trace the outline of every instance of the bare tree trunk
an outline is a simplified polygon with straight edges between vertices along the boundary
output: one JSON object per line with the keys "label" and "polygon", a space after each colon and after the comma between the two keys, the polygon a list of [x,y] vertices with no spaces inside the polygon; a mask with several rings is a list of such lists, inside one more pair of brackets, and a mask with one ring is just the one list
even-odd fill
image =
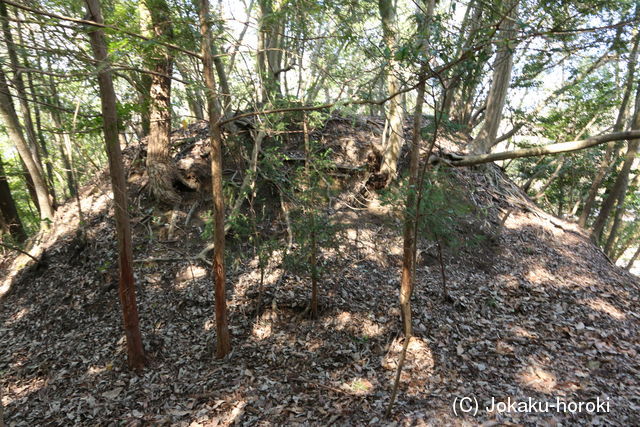
{"label": "bare tree trunk", "polygon": [[[629,174],[639,148],[640,143],[640,139],[630,139],[622,168],[617,177],[609,193],[602,203],[599,213],[594,222],[591,236],[596,242],[600,242],[607,221],[616,201],[619,197],[623,197],[627,190]],[[640,85],[636,93],[634,116],[631,128],[636,129],[640,128]]]}
{"label": "bare tree trunk", "polygon": [[[33,100],[33,109],[35,121],[35,131],[34,131],[28,104],[25,92],[25,98],[21,100],[23,115],[30,116],[24,121],[27,125],[31,122],[31,131],[34,132],[32,144],[35,148],[35,152],[39,153],[38,149],[42,150],[44,157],[44,166],[47,172],[47,183],[52,200],[54,210],[58,205],[54,178],[53,173],[53,159],[49,154],[49,150],[42,131],[42,124],[40,112],[40,107],[38,103],[38,97],[33,80],[33,73],[26,72],[29,91]],[[18,21],[18,41],[21,45],[25,45],[22,33],[22,25]],[[25,68],[30,68],[26,53],[23,49],[21,54],[22,64]],[[5,35],[11,37],[11,32],[9,28],[5,28]],[[22,79],[23,71],[13,78],[16,80]],[[16,52],[14,52],[15,62],[15,67],[19,66]],[[38,70],[42,69],[40,61],[40,56],[38,56]],[[33,32],[31,32],[31,41],[34,46],[37,45],[33,39]],[[39,157],[40,166],[42,169],[42,158]],[[13,48],[13,42],[6,41]],[[24,91],[24,83],[22,83],[22,88]],[[42,172],[44,177],[44,169]],[[37,135],[37,142],[35,139]]]}
{"label": "bare tree trunk", "polygon": [[636,260],[640,254],[640,244],[634,254],[625,267],[625,269],[629,271],[633,266]]}
{"label": "bare tree trunk", "polygon": [[[173,69],[173,58],[170,50],[163,46],[156,46],[150,51],[148,59],[151,68],[156,74],[151,75],[151,84],[149,93],[150,105],[150,123],[146,163],[151,193],[158,200],[174,205],[180,202],[181,198],[173,188],[173,184],[177,177],[177,171],[172,162],[170,155],[171,111],[171,77]],[[170,11],[165,0],[143,0],[139,5],[143,34],[149,37],[153,37],[171,42],[173,38],[173,30]]]}
{"label": "bare tree trunk", "polygon": [[[310,258],[311,276],[312,288],[310,304],[311,318],[316,319],[318,315],[318,280],[317,261],[316,220],[316,207],[312,205],[311,211],[306,213],[310,216],[310,237],[311,249]],[[303,126],[305,157],[305,169],[308,188],[312,185],[311,181],[309,159],[310,154],[309,135],[306,114],[303,120]]]}
{"label": "bare tree trunk", "polygon": [[23,73],[19,71],[20,65],[9,23],[8,13],[4,2],[0,0],[0,15],[5,43],[9,57],[9,64],[14,77],[12,81],[15,87],[21,111],[28,142],[32,153],[35,164],[39,171],[41,176],[46,177],[43,168],[34,126],[32,119],[23,77]]}
{"label": "bare tree trunk", "polygon": [[[185,85],[185,88],[187,96],[187,101],[192,114],[198,120],[204,120],[204,103],[201,92],[196,83]],[[183,80],[194,80],[186,65],[178,59],[175,62],[176,67],[181,75]]]}
{"label": "bare tree trunk", "polygon": [[607,239],[604,250],[611,258],[614,247],[614,243],[618,236],[619,229],[625,213],[625,202],[627,190],[630,185],[633,188],[637,186],[640,179],[640,174],[637,173],[629,186],[628,176],[623,184],[624,190],[621,191],[616,201],[615,213],[613,223]]}
{"label": "bare tree trunk", "polygon": [[18,152],[33,182],[42,221],[41,226],[48,227],[47,223],[53,219],[54,213],[49,197],[49,193],[44,176],[38,166],[27,141],[24,137],[11,97],[5,74],[0,66],[0,115],[6,126],[10,139],[14,141]]}
{"label": "bare tree trunk", "polygon": [[[129,369],[140,370],[147,364],[142,343],[136,299],[132,262],[131,230],[128,213],[127,188],[118,136],[118,119],[116,105],[116,97],[113,85],[110,66],[108,59],[105,39],[103,31],[97,27],[88,28],[92,50],[97,63],[97,72],[103,119],[103,127],[113,195],[119,258],[119,296],[122,308],[126,339]],[[104,22],[102,16],[99,0],[85,0],[87,19],[100,24]]]}
{"label": "bare tree trunk", "polygon": [[273,15],[282,13],[282,10],[274,10],[274,4],[273,0],[258,0],[259,10],[260,10],[258,36],[258,56],[257,61],[258,71],[261,81],[262,93],[261,103],[272,102],[276,99],[281,97],[280,76],[282,68],[282,41],[284,30],[284,17],[276,17]]}
{"label": "bare tree trunk", "polygon": [[494,144],[502,117],[503,110],[511,78],[513,63],[513,56],[515,47],[516,23],[518,12],[518,0],[505,1],[506,8],[502,11],[504,18],[500,26],[500,34],[498,42],[498,49],[494,64],[493,79],[487,100],[487,105],[484,124],[473,143],[473,152],[476,154],[489,153]]}
{"label": "bare tree trunk", "polygon": [[199,8],[200,30],[202,38],[201,43],[205,84],[207,88],[207,96],[209,115],[211,150],[212,187],[214,206],[214,247],[213,268],[215,291],[215,307],[217,342],[216,349],[216,358],[224,358],[231,350],[231,343],[227,320],[227,311],[225,291],[225,270],[224,257],[225,235],[225,218],[222,176],[222,137],[219,123],[220,115],[216,101],[216,83],[214,73],[211,47],[212,41],[209,20],[209,0],[199,0]]}
{"label": "bare tree trunk", "polygon": [[556,169],[552,173],[546,182],[543,186],[533,197],[534,200],[541,198],[549,187],[557,178],[559,176],[563,166],[564,166],[566,159],[563,155],[558,159],[554,160],[554,163],[557,163]]}
{"label": "bare tree trunk", "polygon": [[[598,191],[611,166],[619,151],[615,149],[615,145],[613,142],[608,144],[603,159],[593,180],[578,222],[580,226],[585,227],[589,216],[593,208]],[[634,75],[637,62],[639,44],[640,42],[640,31],[634,38],[633,46],[630,55],[627,70],[627,74],[624,92],[617,118],[613,131],[618,132],[624,129],[628,107],[631,97],[634,81]]]}
{"label": "bare tree trunk", "polygon": [[[389,136],[383,135],[382,157],[379,173],[386,185],[395,178],[397,170],[397,164],[401,149],[404,142],[404,111],[402,107],[402,96],[395,96],[388,101],[388,110],[387,119],[389,123]],[[393,57],[397,42],[397,27],[395,7],[392,0],[379,0],[378,2],[380,15],[382,23],[383,35],[384,42],[390,54],[387,71],[387,91],[389,95],[397,94],[401,87],[401,80],[394,74],[397,62]]]}
{"label": "bare tree trunk", "polygon": [[0,157],[0,212],[6,224],[8,231],[15,240],[20,243],[26,240],[27,236],[17,210],[14,199],[13,199],[3,165],[2,159]]}

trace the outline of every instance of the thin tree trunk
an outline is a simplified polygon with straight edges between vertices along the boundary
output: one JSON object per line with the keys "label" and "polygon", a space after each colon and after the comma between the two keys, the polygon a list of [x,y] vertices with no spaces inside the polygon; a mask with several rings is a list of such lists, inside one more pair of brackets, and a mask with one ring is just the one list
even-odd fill
{"label": "thin tree trunk", "polygon": [[[35,132],[34,139],[37,135],[37,142],[36,146],[41,149],[44,157],[44,164],[46,171],[47,181],[52,199],[54,210],[57,206],[57,198],[55,186],[53,159],[49,152],[42,129],[40,105],[38,103],[38,97],[33,78],[33,73],[27,71],[27,81],[32,98],[34,101],[33,106],[35,122]],[[22,33],[22,25],[18,23],[17,28],[19,44],[24,45],[24,39]],[[30,68],[25,51],[23,49],[21,57],[22,63],[25,67]],[[37,69],[42,70],[40,56],[37,56]],[[32,31],[30,31],[31,44],[35,46],[36,44]]]}
{"label": "thin tree trunk", "polygon": [[543,186],[533,197],[534,200],[536,200],[543,196],[545,192],[549,187],[555,180],[559,176],[563,166],[564,166],[566,159],[563,155],[558,159],[554,160],[554,163],[557,163],[556,169],[552,173],[545,184]]}
{"label": "thin tree trunk", "polygon": [[[598,191],[612,164],[620,151],[615,148],[614,142],[608,144],[603,158],[600,164],[593,180],[582,211],[578,221],[580,226],[585,227],[589,216],[593,208]],[[625,89],[618,114],[616,122],[613,129],[615,133],[623,130],[625,125],[627,112],[631,97],[634,81],[634,75],[637,62],[638,52],[640,41],[640,32],[638,32],[634,38],[633,46],[630,55],[627,70]]]}
{"label": "thin tree trunk", "polygon": [[[172,162],[170,155],[171,111],[171,78],[173,67],[173,58],[170,50],[163,46],[155,46],[149,53],[148,61],[151,69],[157,73],[151,76],[151,84],[149,93],[150,105],[150,123],[146,163],[150,190],[156,199],[173,205],[179,203],[181,199],[174,189],[173,184],[177,176],[177,171]],[[152,36],[162,40],[173,41],[173,30],[170,11],[165,0],[143,0],[140,4],[141,25],[146,27],[142,33],[148,37]]]}
{"label": "thin tree trunk", "polygon": [[[426,65],[422,65],[420,70],[414,117],[412,141],[410,149],[409,182],[405,210],[403,237],[403,251],[400,290],[400,306],[403,332],[405,340],[396,372],[395,380],[386,414],[388,418],[391,414],[399,386],[402,370],[413,331],[412,326],[411,298],[415,276],[417,228],[418,214],[421,192],[417,187],[421,186],[420,161],[420,144],[422,140],[421,131],[427,69]],[[419,34],[422,38],[421,43],[421,48],[428,52],[429,39],[428,26],[433,15],[435,4],[434,0],[425,0],[424,4],[426,12]]]}
{"label": "thin tree trunk", "polygon": [[9,23],[9,19],[6,4],[0,0],[0,15],[5,43],[9,57],[10,68],[14,77],[12,81],[15,87],[21,111],[27,138],[33,157],[35,164],[39,171],[43,178],[45,175],[39,150],[34,125],[32,119],[23,77],[23,73],[19,71],[20,65]]}
{"label": "thin tree trunk", "polygon": [[[640,143],[640,139],[630,139],[622,168],[617,177],[610,192],[604,200],[600,209],[599,213],[594,222],[591,236],[596,242],[600,242],[606,224],[610,214],[615,204],[619,197],[623,197],[627,190],[629,174],[639,148]],[[634,116],[631,129],[640,129],[640,85],[636,93]]]}
{"label": "thin tree trunk", "polygon": [[272,102],[276,99],[282,97],[279,76],[281,71],[282,49],[282,35],[284,31],[283,17],[274,18],[274,13],[283,13],[279,10],[274,10],[274,4],[273,0],[258,0],[260,15],[258,21],[259,25],[258,32],[258,52],[257,65],[262,87],[262,103]]}
{"label": "thin tree trunk", "polygon": [[494,144],[502,117],[503,110],[511,78],[514,51],[516,42],[515,40],[518,11],[518,0],[512,0],[505,3],[506,8],[502,12],[505,16],[500,26],[500,34],[498,42],[498,49],[494,64],[493,78],[488,97],[484,123],[478,135],[473,143],[473,152],[476,154],[489,153]]}
{"label": "thin tree trunk", "polygon": [[[385,185],[392,181],[396,176],[398,160],[402,146],[404,142],[404,111],[402,107],[402,96],[395,96],[388,101],[388,110],[387,119],[389,122],[389,137],[383,136],[382,156],[379,174]],[[389,96],[398,93],[401,87],[401,82],[398,76],[394,74],[397,62],[393,57],[397,42],[397,27],[395,6],[392,0],[379,0],[378,2],[380,15],[382,23],[383,35],[384,42],[390,54],[387,71],[387,91]]]}
{"label": "thin tree trunk", "polygon": [[625,267],[626,270],[630,271],[637,258],[640,256],[640,244],[637,249],[634,253],[634,254]]}
{"label": "thin tree trunk", "polygon": [[[204,102],[201,93],[200,89],[196,83],[185,85],[187,97],[187,101],[191,112],[197,120],[204,120],[204,110],[203,106]],[[194,80],[188,71],[186,65],[179,60],[175,60],[175,65],[183,80]]]}
{"label": "thin tree trunk", "polygon": [[207,96],[209,115],[211,150],[212,187],[214,204],[214,253],[213,262],[215,294],[215,309],[217,338],[216,353],[216,358],[224,358],[231,350],[231,343],[227,320],[227,311],[225,291],[225,271],[224,256],[225,236],[224,225],[225,219],[222,174],[222,139],[221,130],[219,125],[220,113],[216,104],[216,83],[214,73],[211,47],[212,39],[209,21],[209,0],[199,0],[199,8],[200,30],[202,38],[201,43],[205,84],[207,88]]}
{"label": "thin tree trunk", "polygon": [[10,138],[15,144],[18,152],[33,182],[42,221],[40,226],[48,227],[48,222],[53,220],[54,212],[49,197],[49,193],[44,176],[38,166],[27,141],[24,137],[11,97],[4,70],[0,66],[0,115],[5,124]]}
{"label": "thin tree trunk", "polygon": [[[316,319],[318,315],[318,283],[317,260],[316,221],[315,223],[316,213],[316,207],[312,205],[311,211],[306,214],[310,216],[310,235],[311,251],[310,258],[311,276],[312,288],[310,304],[311,318]],[[307,119],[305,114],[303,121],[304,146],[305,152],[305,167],[308,183],[308,188],[312,185],[311,181],[309,159],[310,154],[309,139],[309,134],[307,124]]]}
{"label": "thin tree trunk", "polygon": [[637,173],[629,186],[628,177],[623,185],[625,189],[620,192],[616,204],[614,219],[604,250],[612,258],[612,252],[614,247],[614,243],[618,236],[619,229],[625,213],[625,202],[627,189],[630,185],[632,188],[637,187],[640,180],[640,174]]}
{"label": "thin tree trunk", "polygon": [[9,232],[15,241],[21,243],[26,240],[27,236],[17,210],[14,199],[13,199],[5,172],[2,159],[0,157],[0,212],[5,222]]}
{"label": "thin tree trunk", "polygon": [[[116,105],[116,97],[113,85],[111,71],[107,53],[107,48],[103,31],[97,27],[89,27],[88,32],[94,56],[97,62],[97,72],[102,111],[104,135],[109,164],[109,169],[113,194],[117,238],[119,258],[119,296],[122,308],[126,339],[129,369],[140,370],[145,366],[146,360],[142,343],[136,299],[134,277],[132,267],[132,252],[130,223],[128,215],[128,208],[126,181],[122,161],[122,156],[118,136],[118,119]],[[102,25],[103,21],[99,0],[85,0],[87,19]]]}

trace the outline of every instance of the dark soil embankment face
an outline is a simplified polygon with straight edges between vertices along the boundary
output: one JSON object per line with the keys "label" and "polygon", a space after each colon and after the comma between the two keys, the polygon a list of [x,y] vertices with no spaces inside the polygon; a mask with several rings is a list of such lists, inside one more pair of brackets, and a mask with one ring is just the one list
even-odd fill
{"label": "dark soil embankment face", "polygon": [[[400,223],[370,194],[344,194],[336,200],[330,216],[342,226],[338,247],[324,252],[320,318],[314,322],[301,316],[311,293],[307,277],[285,272],[276,253],[267,267],[261,294],[258,263],[249,246],[230,241],[227,291],[234,350],[228,360],[213,360],[214,326],[212,285],[207,265],[189,259],[202,249],[209,201],[204,193],[194,192],[177,211],[156,209],[141,188],[145,179],[136,162],[131,170],[131,210],[141,326],[151,365],[139,376],[127,371],[118,299],[114,230],[106,176],[84,189],[82,201],[88,235],[85,244],[75,237],[77,207],[70,203],[61,208],[53,232],[42,240],[46,262],[36,265],[24,257],[2,261],[11,285],[0,306],[0,371],[5,420],[10,425],[108,425],[112,423],[164,425],[271,424],[387,424],[383,417],[401,347],[397,302],[402,244]],[[408,424],[454,425],[487,422],[639,425],[640,295],[637,278],[612,265],[578,227],[541,212],[494,167],[482,171],[455,170],[455,180],[465,187],[477,214],[459,226],[457,233],[484,235],[479,244],[445,252],[449,301],[443,300],[440,268],[434,246],[422,238],[413,305],[416,338],[412,340],[392,421]],[[573,402],[609,402],[609,413],[498,413],[456,416],[451,408],[455,398],[475,397],[482,406],[496,400],[555,402],[557,398]],[[356,184],[365,180],[370,141],[379,131],[377,126],[335,120],[315,136],[335,145],[336,163],[363,166],[364,173],[347,174]],[[274,235],[286,237],[283,217],[274,213],[270,219]],[[197,159],[177,143],[178,160],[207,161],[206,149]],[[192,147],[207,136],[202,129],[193,131]],[[142,156],[132,146],[127,158],[139,163]]]}

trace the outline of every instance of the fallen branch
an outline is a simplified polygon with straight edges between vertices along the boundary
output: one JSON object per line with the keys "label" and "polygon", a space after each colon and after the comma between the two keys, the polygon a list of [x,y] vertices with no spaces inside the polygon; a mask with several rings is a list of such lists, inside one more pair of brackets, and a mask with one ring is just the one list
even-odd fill
{"label": "fallen branch", "polygon": [[640,130],[631,130],[629,131],[619,132],[596,136],[582,140],[559,143],[535,147],[526,148],[510,151],[475,155],[461,156],[455,156],[448,163],[453,166],[469,166],[502,160],[562,153],[576,151],[592,147],[601,144],[614,141],[637,139],[640,138]]}
{"label": "fallen branch", "polygon": [[16,251],[25,255],[31,258],[36,262],[39,262],[40,260],[34,256],[23,250],[17,247],[16,247],[0,242],[0,246],[4,247],[8,249]]}

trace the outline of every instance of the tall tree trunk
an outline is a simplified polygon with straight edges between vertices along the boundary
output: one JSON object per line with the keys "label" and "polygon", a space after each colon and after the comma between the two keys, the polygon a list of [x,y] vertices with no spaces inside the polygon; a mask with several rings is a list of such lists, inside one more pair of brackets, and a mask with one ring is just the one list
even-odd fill
{"label": "tall tree trunk", "polygon": [[[603,202],[598,215],[593,225],[591,236],[596,242],[601,242],[603,231],[615,203],[622,194],[626,193],[628,182],[628,178],[640,144],[640,139],[634,139],[629,141],[626,156],[622,168],[617,177],[610,192]],[[634,117],[631,128],[636,129],[640,128],[640,85],[636,93]]]}
{"label": "tall tree trunk", "polygon": [[24,137],[11,97],[4,70],[0,66],[0,115],[6,127],[10,138],[15,144],[18,152],[33,182],[40,211],[40,216],[42,220],[41,225],[48,228],[48,222],[52,220],[54,215],[53,207],[49,198],[49,193],[44,176],[38,166],[27,141]]}
{"label": "tall tree trunk", "polygon": [[[181,199],[174,189],[173,184],[177,177],[177,171],[170,156],[171,110],[171,77],[173,69],[173,58],[170,50],[163,46],[155,46],[150,52],[147,61],[155,73],[151,77],[151,83],[149,92],[150,108],[150,123],[146,163],[151,193],[156,199],[173,205],[179,203]],[[173,31],[170,10],[165,0],[145,0],[140,3],[141,24],[145,27],[142,34],[161,40],[173,42]]]}
{"label": "tall tree trunk", "polygon": [[614,243],[617,239],[620,226],[622,222],[625,212],[625,200],[628,187],[636,188],[640,180],[640,174],[636,174],[630,185],[627,178],[624,184],[624,191],[621,191],[616,202],[615,213],[613,222],[604,250],[611,257],[613,257],[612,253],[614,248]]}
{"label": "tall tree trunk", "polygon": [[[204,120],[204,103],[200,89],[197,84],[189,84],[185,87],[189,108],[193,116],[198,120]],[[196,81],[192,77],[191,73],[188,70],[187,65],[176,59],[175,64],[183,80],[192,81]]]}
{"label": "tall tree trunk", "polygon": [[632,257],[629,261],[625,267],[626,270],[630,271],[634,264],[636,260],[640,255],[640,244],[637,249],[634,253]]}
{"label": "tall tree trunk", "polygon": [[[604,156],[600,164],[593,180],[582,211],[578,221],[580,226],[585,227],[594,205],[596,197],[602,183],[608,172],[612,169],[612,165],[619,151],[616,147],[615,143],[611,142],[607,146]],[[634,77],[637,61],[640,39],[640,31],[635,35],[632,49],[630,53],[624,92],[617,118],[613,131],[618,132],[624,130],[629,105],[632,93],[634,82]]]}
{"label": "tall tree trunk", "polygon": [[502,114],[511,78],[514,51],[516,42],[515,37],[518,12],[518,0],[504,1],[504,7],[501,12],[504,17],[500,25],[500,34],[497,43],[498,47],[494,64],[493,78],[488,97],[484,123],[479,133],[473,143],[473,152],[477,154],[488,153],[494,145],[500,123],[502,119]]}
{"label": "tall tree trunk", "polygon": [[15,240],[20,243],[26,240],[27,236],[17,210],[14,199],[13,199],[3,165],[2,159],[0,157],[0,212],[8,229],[8,231]]}
{"label": "tall tree trunk", "polygon": [[41,176],[45,176],[33,122],[29,105],[22,72],[20,70],[20,65],[9,23],[8,11],[4,2],[0,0],[0,19],[2,22],[2,29],[9,59],[10,68],[13,74],[14,79],[12,81],[15,86],[18,101],[24,122],[24,127],[29,145],[32,153],[35,164],[39,171]]}
{"label": "tall tree trunk", "polygon": [[[491,46],[485,46],[479,54],[463,62],[454,68],[447,88],[443,91],[444,97],[442,104],[443,116],[468,126],[470,124],[472,101],[478,85],[486,59],[482,61],[482,57],[490,57]],[[470,49],[477,40],[478,31],[482,26],[482,17],[483,11],[482,6],[479,2],[472,0],[468,4],[463,21],[458,42],[458,48],[453,58],[457,58]]]}
{"label": "tall tree trunk", "polygon": [[262,93],[261,102],[263,103],[272,102],[276,99],[282,96],[280,81],[280,75],[282,67],[282,43],[285,19],[279,15],[283,13],[283,10],[274,9],[274,0],[258,0],[260,15],[258,21],[258,44],[257,63],[258,73],[260,77]]}
{"label": "tall tree trunk", "polygon": [[220,115],[216,100],[216,84],[213,67],[212,50],[212,39],[209,21],[209,0],[199,0],[199,12],[204,78],[207,91],[210,130],[212,186],[214,206],[214,248],[213,269],[215,292],[215,307],[217,342],[216,349],[216,357],[223,358],[231,351],[231,343],[227,320],[227,313],[225,283],[226,283],[224,258],[225,236],[224,224],[225,218],[222,173],[222,137],[219,123]]}
{"label": "tall tree trunk", "polygon": [[[57,141],[58,149],[65,171],[68,191],[71,197],[77,197],[77,181],[73,167],[71,138],[65,130],[61,114],[61,109],[62,105],[52,73],[54,72],[52,65],[51,55],[46,55],[46,70],[49,74],[48,78],[49,94],[49,104],[52,106],[48,109],[51,119],[58,130]],[[49,41],[43,32],[42,38],[46,47],[49,48]]]}
{"label": "tall tree trunk", "polygon": [[[383,141],[381,165],[379,172],[381,178],[387,184],[394,179],[397,171],[397,164],[401,149],[404,142],[404,134],[403,130],[404,122],[404,112],[402,107],[401,96],[397,95],[388,101],[388,112],[389,132],[388,136],[383,135]],[[397,62],[393,57],[397,42],[397,27],[395,7],[392,0],[379,0],[378,2],[380,15],[382,23],[383,35],[384,42],[390,54],[387,71],[387,90],[389,97],[400,92],[401,84],[399,77],[395,74]]]}
{"label": "tall tree trunk", "polygon": [[[107,48],[103,31],[97,27],[88,28],[92,50],[97,63],[97,72],[103,120],[103,128],[111,180],[118,246],[120,275],[119,280],[119,296],[122,308],[127,347],[129,369],[140,370],[145,366],[146,361],[142,343],[136,299],[132,262],[131,230],[128,213],[127,188],[118,136],[118,119],[116,105],[116,97],[113,85],[111,71],[107,53]],[[85,0],[87,19],[100,24],[104,22],[102,16],[99,0]]]}
{"label": "tall tree trunk", "polygon": [[[34,138],[37,136],[36,146],[41,150],[44,158],[44,166],[46,170],[46,175],[54,209],[57,207],[57,198],[55,186],[53,158],[50,156],[42,128],[41,117],[41,110],[38,101],[39,97],[35,86],[32,72],[26,72],[28,86],[33,100],[33,106],[35,122],[35,131]],[[17,29],[19,43],[24,46],[25,43],[20,22],[18,22]],[[22,63],[25,67],[30,68],[27,56],[23,48],[21,56]],[[37,70],[42,70],[40,56],[37,56]],[[23,109],[25,115],[29,112],[29,121],[31,117],[27,104]],[[35,39],[31,30],[30,32],[32,45],[36,45]],[[11,34],[7,28],[6,33]]]}

